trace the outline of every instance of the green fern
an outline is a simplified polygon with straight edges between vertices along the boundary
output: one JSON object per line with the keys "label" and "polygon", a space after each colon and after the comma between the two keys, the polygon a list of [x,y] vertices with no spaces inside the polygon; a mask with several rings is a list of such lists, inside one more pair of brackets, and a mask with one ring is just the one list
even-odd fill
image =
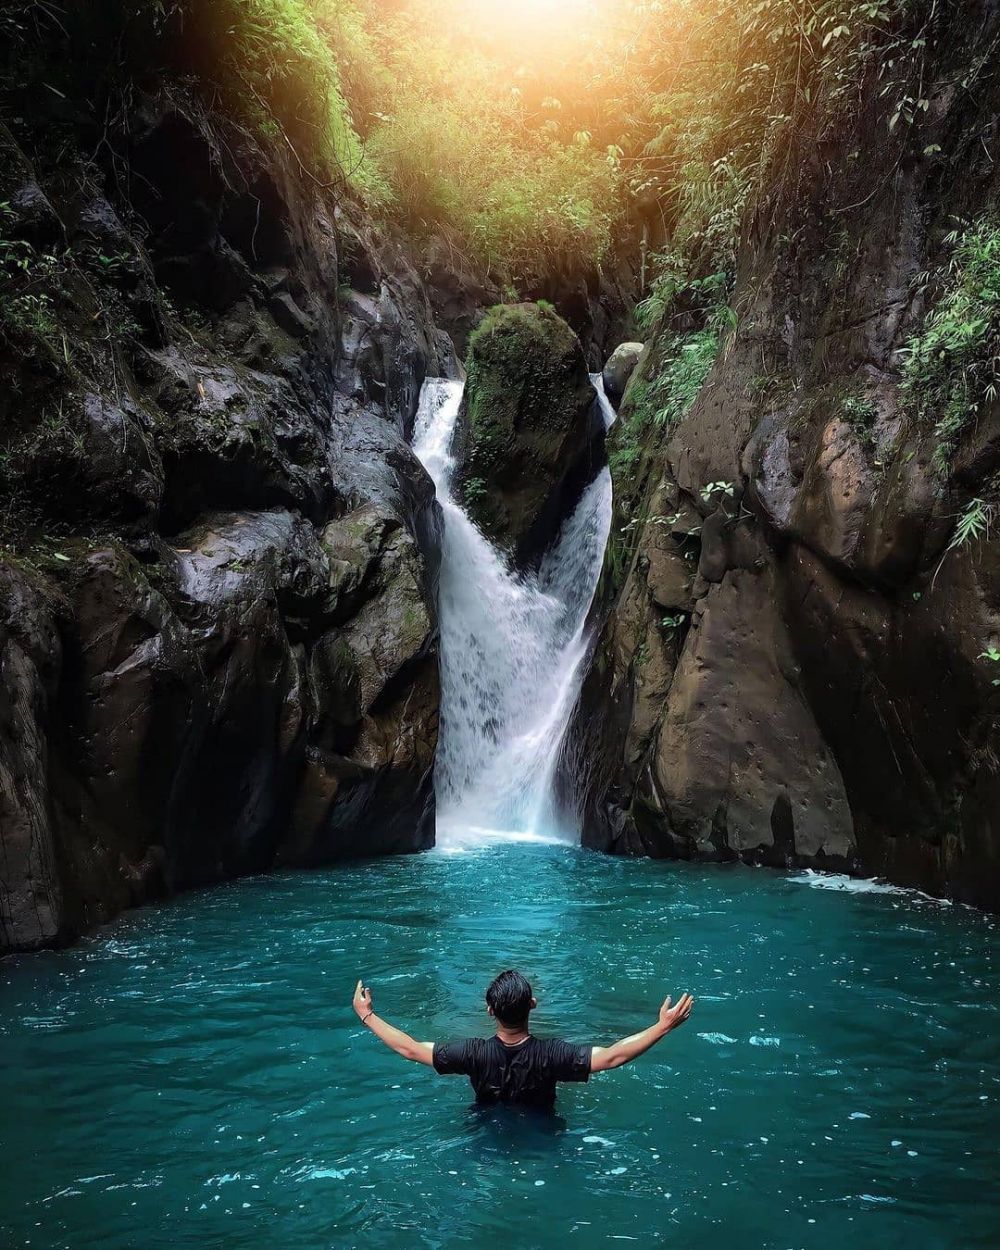
{"label": "green fern", "polygon": [[937,443],[932,460],[937,471],[946,473],[961,436],[983,407],[996,401],[1000,384],[1000,218],[989,215],[950,234],[951,259],[937,280],[943,291],[920,331],[906,346],[903,389],[918,418],[932,423]]}
{"label": "green fern", "polygon": [[971,500],[959,518],[952,538],[948,545],[948,550],[959,548],[988,535],[995,511],[995,505],[987,503],[977,496]]}

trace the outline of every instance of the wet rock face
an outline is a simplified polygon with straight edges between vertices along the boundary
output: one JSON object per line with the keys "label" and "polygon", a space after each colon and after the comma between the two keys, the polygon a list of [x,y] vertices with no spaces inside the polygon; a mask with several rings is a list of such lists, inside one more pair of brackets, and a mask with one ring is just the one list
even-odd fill
{"label": "wet rock face", "polygon": [[467,510],[485,534],[522,564],[530,563],[550,542],[599,459],[600,433],[593,392],[579,340],[566,323],[548,306],[527,304],[498,306],[489,313],[471,339],[466,365],[468,374],[456,436],[457,482]]}
{"label": "wet rock face", "polygon": [[750,858],[783,866],[788,859],[805,859],[826,866],[846,866],[855,852],[851,815],[839,770],[801,693],[801,681],[787,632],[775,602],[774,587],[766,569],[732,569],[698,601],[689,642],[681,652],[646,777],[639,787],[645,801],[638,822],[640,835],[656,847],[664,817],[672,852],[680,857],[724,858],[733,851]]}
{"label": "wet rock face", "polygon": [[[437,731],[439,688],[435,650],[436,622],[426,583],[426,569],[415,541],[394,515],[375,505],[367,505],[326,527],[321,542],[329,562],[327,607],[333,621],[348,616],[347,624],[324,634],[313,648],[308,676],[313,707],[324,711],[318,716],[289,839],[281,854],[282,862],[309,864],[366,852],[361,830],[371,821],[377,822],[386,850],[420,849],[433,843],[433,791],[431,782]],[[419,777],[416,787],[407,779]]]}
{"label": "wet rock face", "polygon": [[297,507],[315,520],[330,512],[335,496],[322,430],[309,406],[291,380],[254,369],[194,359],[181,347],[172,345],[160,352],[149,352],[142,363],[163,416],[157,431],[157,443],[166,481],[160,519],[164,532],[179,530],[210,507]]}
{"label": "wet rock face", "polygon": [[62,923],[62,896],[56,858],[48,754],[45,731],[60,675],[61,649],[56,619],[57,606],[50,592],[34,574],[10,565],[0,563],[0,672],[4,676],[0,696],[0,826],[3,854],[0,858],[0,949],[29,949],[50,944],[58,939]]}
{"label": "wet rock face", "polygon": [[[646,440],[637,475],[615,486],[633,509],[615,522],[622,536],[609,563],[603,628],[575,730],[585,758],[585,842],[627,853],[844,867],[1000,909],[1000,809],[997,805],[997,689],[989,651],[1000,640],[1000,565],[992,539],[949,547],[957,518],[972,498],[992,498],[1000,463],[997,405],[984,404],[943,471],[933,463],[934,421],[918,421],[900,375],[903,350],[928,310],[915,275],[945,267],[950,217],[976,218],[995,203],[995,174],[976,155],[1000,83],[994,71],[977,102],[935,87],[921,138],[925,159],[900,158],[891,181],[874,189],[861,167],[876,137],[891,134],[882,98],[872,94],[834,152],[795,151],[797,192],[745,244],[733,303],[740,320],[691,410],[676,427]],[[941,83],[970,53],[958,27],[937,46]],[[969,29],[998,29],[999,15],[970,6]],[[948,152],[947,178],[927,154]],[[640,380],[656,365],[652,351],[637,367]]]}
{"label": "wet rock face", "polygon": [[0,142],[0,199],[12,205],[7,225],[42,246],[67,248],[74,261],[57,279],[73,298],[52,303],[58,354],[37,340],[0,345],[0,370],[20,383],[0,400],[4,482],[31,533],[60,535],[25,545],[26,562],[0,562],[0,949],[24,949],[66,941],[122,909],[166,892],[272,867],[423,848],[433,840],[433,766],[438,720],[436,585],[441,524],[432,484],[407,443],[423,376],[456,369],[451,341],[434,323],[427,294],[403,250],[356,226],[286,167],[175,97],[143,100],[118,144],[129,153],[132,179],[117,185],[113,166],[99,188],[87,169],[38,174],[29,153]]}

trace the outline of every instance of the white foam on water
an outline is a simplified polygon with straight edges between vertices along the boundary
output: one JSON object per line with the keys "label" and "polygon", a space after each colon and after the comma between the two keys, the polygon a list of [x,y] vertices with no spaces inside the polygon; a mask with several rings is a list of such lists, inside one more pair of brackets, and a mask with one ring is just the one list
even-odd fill
{"label": "white foam on water", "polygon": [[566,845],[566,839],[553,834],[539,833],[529,830],[510,830],[466,823],[460,819],[446,818],[437,820],[437,835],[440,848],[450,853],[459,853],[477,850],[488,850],[491,846],[509,843],[530,843],[544,845]]}
{"label": "white foam on water", "polygon": [[[573,815],[560,809],[555,799],[555,784],[567,731],[578,696],[589,645],[585,623],[599,577],[611,520],[611,478],[605,467],[587,488],[535,575],[517,573],[472,522],[450,492],[455,461],[451,451],[462,395],[462,383],[429,378],[422,388],[414,435],[414,451],[434,481],[444,520],[439,595],[441,698],[441,720],[435,770],[438,845],[447,850],[467,850],[501,842],[577,842],[579,832]],[[615,414],[598,386],[597,397],[606,425]]]}
{"label": "white foam on water", "polygon": [[304,1166],[293,1173],[293,1178],[300,1181],[323,1180],[327,1179],[334,1180],[343,1180],[356,1173],[357,1169],[350,1167],[340,1169],[316,1166]]}
{"label": "white foam on water", "polygon": [[814,888],[837,891],[852,894],[878,894],[904,896],[913,899],[917,899],[943,906],[952,906],[951,900],[935,897],[915,888],[898,886],[878,879],[856,878],[844,874],[830,873],[812,869],[805,869],[800,872],[789,876],[788,880],[796,884],[802,884]]}
{"label": "white foam on water", "polygon": [[855,894],[873,893],[878,894],[906,894],[906,889],[873,879],[855,878],[843,874],[827,873],[811,869],[805,869],[800,873],[790,876],[789,880],[798,884],[804,884],[815,888],[840,891]]}

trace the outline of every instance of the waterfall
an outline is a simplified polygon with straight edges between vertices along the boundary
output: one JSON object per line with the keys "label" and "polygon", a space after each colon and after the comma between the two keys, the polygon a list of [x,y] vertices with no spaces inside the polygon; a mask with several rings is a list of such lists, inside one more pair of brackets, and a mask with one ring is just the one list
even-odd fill
{"label": "waterfall", "polygon": [[[439,599],[441,693],[441,719],[435,776],[438,844],[448,847],[473,845],[498,839],[576,840],[579,832],[572,817],[559,811],[553,792],[567,728],[578,696],[588,644],[586,621],[598,580],[611,521],[611,476],[606,466],[588,487],[535,573],[519,574],[469,519],[450,491],[454,461],[451,448],[462,396],[462,383],[428,378],[422,389],[414,436],[414,450],[434,481],[444,520]],[[615,417],[596,374],[595,391],[607,426]]]}

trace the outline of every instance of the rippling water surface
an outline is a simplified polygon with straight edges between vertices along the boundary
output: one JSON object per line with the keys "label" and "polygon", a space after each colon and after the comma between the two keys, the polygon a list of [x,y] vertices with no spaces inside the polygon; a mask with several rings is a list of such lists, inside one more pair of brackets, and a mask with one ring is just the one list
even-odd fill
{"label": "rippling water surface", "polygon": [[[995,1247],[1000,1239],[995,1199],[1000,1112],[996,921],[909,895],[812,888],[837,882],[747,870],[624,862],[568,848],[519,844],[468,854],[433,854],[313,874],[248,881],[132,914],[78,948],[0,965],[0,1245],[153,1250],[163,1248],[494,1247],[507,1242],[541,1250],[626,1244],[743,1247]],[[528,972],[541,1002],[534,1029],[580,1041],[607,1041],[653,1020],[661,991],[689,989],[699,998],[691,1022],[633,1065],[563,1090],[554,1122],[476,1114],[466,1083],[399,1060],[359,1026],[348,1004],[356,976],[371,979],[379,1012],[424,1039],[484,1031],[481,992],[493,973],[511,964]]]}

